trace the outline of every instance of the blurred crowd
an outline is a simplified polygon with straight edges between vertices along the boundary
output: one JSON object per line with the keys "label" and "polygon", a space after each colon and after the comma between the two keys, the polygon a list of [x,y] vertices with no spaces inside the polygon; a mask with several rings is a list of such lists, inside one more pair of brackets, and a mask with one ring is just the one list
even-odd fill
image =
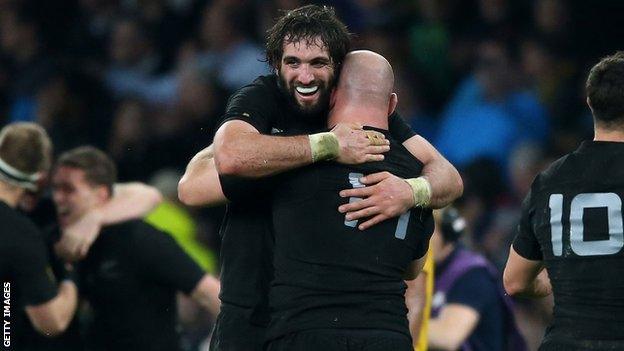
{"label": "blurred crowd", "polygon": [[[457,206],[468,221],[467,244],[486,254],[500,268],[504,263],[519,215],[519,207],[536,173],[548,163],[576,147],[580,140],[592,138],[592,120],[584,100],[584,81],[589,67],[600,57],[613,52],[624,31],[616,18],[623,8],[619,1],[525,0],[340,0],[320,2],[332,5],[354,34],[354,48],[372,49],[386,56],[394,66],[400,114],[422,135],[432,142],[462,173],[466,191]],[[212,142],[214,129],[230,93],[263,74],[271,73],[263,58],[264,33],[282,9],[291,9],[312,1],[282,0],[60,0],[56,1],[0,0],[0,114],[3,124],[16,121],[36,121],[45,127],[52,137],[56,154],[86,143],[106,150],[118,164],[120,181],[137,180],[152,182],[175,204],[177,182],[191,156]],[[218,255],[218,229],[222,209],[183,209],[190,220],[190,228],[204,245]],[[531,307],[521,310],[524,325],[538,325],[537,329],[526,330],[539,340],[549,307]],[[213,262],[204,266],[213,270],[217,265]]]}

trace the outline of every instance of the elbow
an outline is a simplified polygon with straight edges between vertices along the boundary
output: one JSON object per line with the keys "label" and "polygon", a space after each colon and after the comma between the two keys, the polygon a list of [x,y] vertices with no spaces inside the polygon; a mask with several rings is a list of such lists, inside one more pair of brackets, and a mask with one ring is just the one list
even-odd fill
{"label": "elbow", "polygon": [[520,282],[511,275],[508,270],[505,270],[503,276],[503,285],[505,290],[507,294],[511,296],[515,296],[519,295],[524,292],[526,286]]}
{"label": "elbow", "polygon": [[185,174],[179,182],[177,188],[179,201],[185,205],[192,206],[196,205],[194,200],[195,200],[192,192],[189,188],[191,187],[190,182]]}
{"label": "elbow", "polygon": [[68,326],[70,321],[62,321],[60,317],[52,318],[43,322],[37,323],[33,323],[33,327],[41,334],[47,337],[55,337],[61,334],[66,330]]}
{"label": "elbow", "polygon": [[226,151],[225,150],[229,148],[224,147],[223,150],[218,153],[216,153],[214,158],[215,162],[215,166],[217,170],[220,175],[240,176],[244,176],[241,162],[237,161],[237,157]]}
{"label": "elbow", "polygon": [[463,181],[461,176],[459,172],[455,169],[454,185],[455,191],[455,200],[463,195],[464,187]]}

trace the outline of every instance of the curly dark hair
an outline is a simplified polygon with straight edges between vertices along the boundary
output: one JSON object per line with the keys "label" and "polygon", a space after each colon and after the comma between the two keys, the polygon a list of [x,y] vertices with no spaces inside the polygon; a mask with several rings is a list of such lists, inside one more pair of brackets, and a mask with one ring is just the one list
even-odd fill
{"label": "curly dark hair", "polygon": [[308,5],[287,12],[281,17],[277,21],[273,27],[267,31],[266,48],[266,60],[271,67],[278,69],[282,58],[284,44],[305,40],[307,44],[311,44],[319,36],[324,46],[328,49],[330,57],[337,69],[341,64],[350,47],[350,43],[351,35],[348,31],[346,26],[337,17],[333,8],[328,6]]}
{"label": "curly dark hair", "polygon": [[586,91],[596,120],[608,123],[613,122],[624,122],[624,51],[618,51],[615,54],[605,57],[591,69],[586,84]]}

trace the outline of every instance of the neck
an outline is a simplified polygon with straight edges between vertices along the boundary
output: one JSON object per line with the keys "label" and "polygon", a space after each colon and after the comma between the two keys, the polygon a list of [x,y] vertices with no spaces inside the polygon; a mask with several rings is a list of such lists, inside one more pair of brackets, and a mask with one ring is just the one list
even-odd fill
{"label": "neck", "polygon": [[622,142],[624,142],[624,131],[619,129],[608,129],[601,126],[595,123],[595,128],[594,141]]}
{"label": "neck", "polygon": [[20,188],[14,186],[8,185],[0,180],[0,201],[4,202],[13,208],[16,208],[19,201],[24,192],[24,190]]}
{"label": "neck", "polygon": [[354,106],[334,106],[330,112],[328,120],[328,125],[331,127],[339,123],[356,123],[381,129],[388,130],[388,118],[387,111],[380,109],[372,109],[368,107]]}

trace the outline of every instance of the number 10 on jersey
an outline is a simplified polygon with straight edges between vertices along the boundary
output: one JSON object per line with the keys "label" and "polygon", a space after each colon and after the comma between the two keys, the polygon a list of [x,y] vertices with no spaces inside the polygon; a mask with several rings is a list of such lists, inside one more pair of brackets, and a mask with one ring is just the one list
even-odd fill
{"label": "number 10 on jersey", "polygon": [[[620,197],[614,193],[583,193],[575,196],[570,203],[570,213],[569,217],[570,229],[570,248],[576,255],[583,256],[609,255],[618,253],[624,246],[624,234],[622,214],[622,202]],[[554,256],[562,256],[563,252],[563,206],[564,198],[562,194],[552,194],[549,199],[551,234],[552,247]],[[584,240],[584,227],[583,218],[585,210],[589,208],[606,208],[607,212],[606,216],[609,238],[604,240],[596,240],[588,241]]]}

